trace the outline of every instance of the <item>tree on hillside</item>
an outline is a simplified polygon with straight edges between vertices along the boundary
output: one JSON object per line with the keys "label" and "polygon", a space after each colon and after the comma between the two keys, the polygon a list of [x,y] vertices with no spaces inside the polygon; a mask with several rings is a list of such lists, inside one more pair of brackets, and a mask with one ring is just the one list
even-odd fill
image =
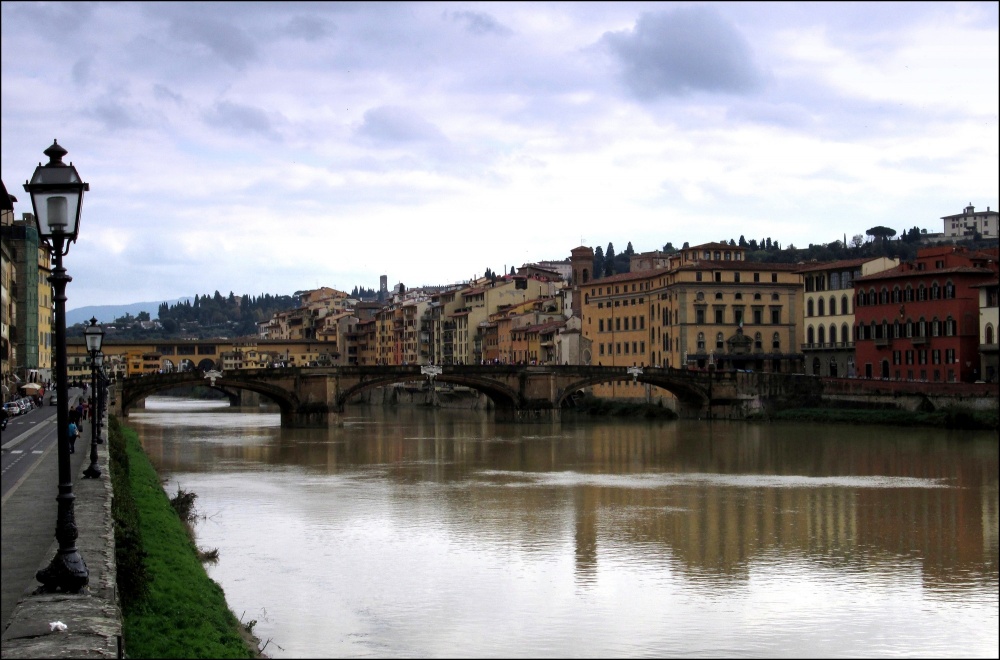
{"label": "tree on hillside", "polygon": [[876,226],[866,230],[866,235],[873,237],[873,239],[883,243],[887,241],[892,237],[896,235],[896,230],[883,226]]}
{"label": "tree on hillside", "polygon": [[614,265],[615,253],[613,243],[609,242],[608,246],[605,252],[605,261],[604,276],[611,276],[615,274]]}
{"label": "tree on hillside", "polygon": [[605,258],[603,248],[598,246],[595,250],[592,266],[592,271],[594,279],[598,279],[603,277],[605,266]]}

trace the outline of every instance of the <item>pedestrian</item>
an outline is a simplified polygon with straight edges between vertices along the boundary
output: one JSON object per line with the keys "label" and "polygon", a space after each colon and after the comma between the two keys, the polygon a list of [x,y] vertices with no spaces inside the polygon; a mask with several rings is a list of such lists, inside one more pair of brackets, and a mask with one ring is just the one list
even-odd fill
{"label": "pedestrian", "polygon": [[77,426],[74,422],[70,421],[68,426],[69,442],[69,453],[75,453],[75,443],[79,434]]}
{"label": "pedestrian", "polygon": [[82,404],[82,414],[81,419],[86,420],[90,420],[90,406],[88,400],[84,400]]}

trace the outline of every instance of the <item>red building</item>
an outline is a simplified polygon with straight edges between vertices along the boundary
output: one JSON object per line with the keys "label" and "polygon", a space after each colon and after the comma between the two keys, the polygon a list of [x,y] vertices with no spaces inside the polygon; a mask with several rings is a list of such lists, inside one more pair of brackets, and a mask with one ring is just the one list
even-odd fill
{"label": "red building", "polygon": [[979,297],[977,284],[998,280],[998,250],[971,252],[961,247],[941,247],[920,250],[915,261],[902,264],[895,268],[855,279],[855,358],[859,377],[937,382],[974,382],[979,376]]}

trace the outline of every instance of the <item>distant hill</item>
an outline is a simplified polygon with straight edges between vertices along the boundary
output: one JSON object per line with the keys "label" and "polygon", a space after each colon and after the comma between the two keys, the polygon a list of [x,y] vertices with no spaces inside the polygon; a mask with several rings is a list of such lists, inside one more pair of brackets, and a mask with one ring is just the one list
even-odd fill
{"label": "distant hill", "polygon": [[120,305],[110,305],[88,306],[66,311],[66,318],[67,328],[79,323],[89,322],[90,318],[96,318],[101,324],[110,323],[128,313],[135,316],[144,311],[150,314],[151,319],[157,320],[160,305],[164,302],[173,305],[192,299],[189,297],[166,301],[142,302]]}

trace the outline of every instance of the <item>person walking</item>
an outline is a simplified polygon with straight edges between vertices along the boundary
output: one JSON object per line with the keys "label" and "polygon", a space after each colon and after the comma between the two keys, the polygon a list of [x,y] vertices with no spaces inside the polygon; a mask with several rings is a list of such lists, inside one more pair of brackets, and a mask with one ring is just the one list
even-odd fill
{"label": "person walking", "polygon": [[68,426],[69,444],[69,453],[75,453],[75,443],[77,439],[79,433],[78,428],[74,422],[70,421]]}

